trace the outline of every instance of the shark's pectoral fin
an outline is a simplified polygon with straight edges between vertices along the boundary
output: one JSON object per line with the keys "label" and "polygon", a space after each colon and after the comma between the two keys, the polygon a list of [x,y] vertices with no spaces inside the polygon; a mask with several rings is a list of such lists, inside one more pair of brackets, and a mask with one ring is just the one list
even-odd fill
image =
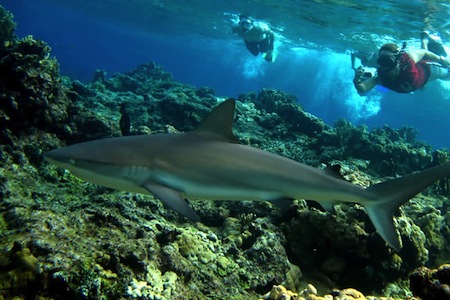
{"label": "shark's pectoral fin", "polygon": [[200,221],[199,217],[196,213],[187,203],[181,196],[179,192],[164,186],[152,183],[146,183],[142,185],[146,189],[156,197],[159,199],[167,206],[181,214],[194,221]]}

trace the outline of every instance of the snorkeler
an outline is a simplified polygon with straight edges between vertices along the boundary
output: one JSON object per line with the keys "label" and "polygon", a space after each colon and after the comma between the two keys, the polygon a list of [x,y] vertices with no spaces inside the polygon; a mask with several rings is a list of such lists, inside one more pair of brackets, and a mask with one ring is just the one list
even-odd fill
{"label": "snorkeler", "polygon": [[[432,52],[440,56],[447,56],[446,50],[442,44],[442,40],[437,32],[432,32],[423,30],[420,34],[421,44],[421,48]],[[351,61],[351,65],[352,69],[356,71],[357,68],[355,66],[356,59],[359,59],[362,67],[378,68],[378,56],[377,52],[360,50],[350,51]]]}
{"label": "snorkeler", "polygon": [[232,32],[242,37],[248,50],[255,56],[259,55],[261,53],[266,61],[271,62],[275,59],[273,54],[274,48],[274,44],[275,36],[267,24],[259,21],[257,21],[250,17],[241,15],[239,17],[239,22],[234,23],[232,27]]}
{"label": "snorkeler", "polygon": [[426,49],[417,49],[405,50],[406,42],[401,49],[395,44],[386,44],[381,47],[378,53],[378,65],[376,74],[369,78],[367,78],[363,68],[361,67],[356,70],[353,82],[358,93],[363,94],[371,90],[377,85],[381,85],[389,89],[399,93],[410,93],[424,87],[427,82],[438,79],[445,79],[450,80],[450,62],[445,56],[436,54]]}

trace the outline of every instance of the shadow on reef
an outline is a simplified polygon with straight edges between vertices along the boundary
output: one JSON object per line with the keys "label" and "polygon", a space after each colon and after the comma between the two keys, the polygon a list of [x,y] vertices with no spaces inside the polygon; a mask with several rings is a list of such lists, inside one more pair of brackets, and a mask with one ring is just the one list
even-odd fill
{"label": "shadow on reef", "polygon": [[[317,206],[299,199],[284,213],[265,202],[191,201],[192,206],[198,211],[203,223],[189,222],[151,197],[112,190],[82,182],[71,175],[44,162],[41,152],[60,146],[93,139],[130,134],[189,131],[221,100],[210,87],[196,88],[173,81],[171,75],[154,63],[143,64],[128,72],[107,77],[104,71],[97,70],[93,82],[86,84],[60,77],[57,61],[50,56],[50,46],[29,36],[21,39],[15,37],[12,15],[0,7],[0,211],[0,294],[4,299],[45,297],[51,299],[82,299],[129,298],[190,299],[215,298],[256,299],[284,281],[292,291],[300,291],[311,280],[326,293],[334,287],[354,286],[363,291],[404,296],[408,292],[408,274],[421,265],[435,267],[449,261],[450,217],[448,201],[437,194],[448,195],[448,180],[444,180],[403,206],[397,216],[397,224],[403,240],[404,249],[398,254],[393,253],[376,233],[363,208],[357,205],[337,205],[333,213],[320,211]],[[239,95],[235,131],[242,142],[318,167],[328,164],[341,164],[341,174],[348,180],[366,187],[387,176],[402,175],[437,164],[449,158],[449,150],[432,151],[431,147],[416,140],[416,132],[411,128],[393,129],[387,126],[371,131],[362,126],[356,127],[343,119],[331,127],[302,109],[294,96],[265,88],[262,92]]]}

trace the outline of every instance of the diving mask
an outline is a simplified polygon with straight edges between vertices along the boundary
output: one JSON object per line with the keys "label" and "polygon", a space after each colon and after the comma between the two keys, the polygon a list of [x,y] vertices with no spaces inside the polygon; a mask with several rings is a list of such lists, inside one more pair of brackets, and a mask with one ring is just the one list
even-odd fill
{"label": "diving mask", "polygon": [[240,26],[246,31],[250,30],[253,26],[253,24],[252,20],[248,19],[242,19],[239,23]]}
{"label": "diving mask", "polygon": [[399,52],[381,51],[380,52],[377,61],[378,64],[383,67],[392,68],[396,66],[398,62],[399,58]]}

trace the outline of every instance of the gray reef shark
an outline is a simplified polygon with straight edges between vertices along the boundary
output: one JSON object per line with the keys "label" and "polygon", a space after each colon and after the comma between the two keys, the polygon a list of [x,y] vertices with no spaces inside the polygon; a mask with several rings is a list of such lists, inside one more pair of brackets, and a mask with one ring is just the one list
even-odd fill
{"label": "gray reef shark", "polygon": [[366,188],[347,182],[329,170],[318,169],[272,153],[239,143],[232,130],[235,108],[235,100],[231,99],[221,103],[192,131],[184,133],[143,135],[109,138],[81,143],[50,151],[44,154],[47,160],[70,171],[76,176],[87,181],[115,189],[154,195],[170,208],[193,220],[200,219],[184,198],[219,200],[262,200],[275,202],[290,199],[302,199],[315,200],[328,209],[338,202],[349,202],[363,205],[376,229],[383,239],[396,251],[401,250],[402,244],[394,224],[393,215],[397,209],[415,195],[437,180],[450,175],[450,162],[399,178],[392,179]]}

